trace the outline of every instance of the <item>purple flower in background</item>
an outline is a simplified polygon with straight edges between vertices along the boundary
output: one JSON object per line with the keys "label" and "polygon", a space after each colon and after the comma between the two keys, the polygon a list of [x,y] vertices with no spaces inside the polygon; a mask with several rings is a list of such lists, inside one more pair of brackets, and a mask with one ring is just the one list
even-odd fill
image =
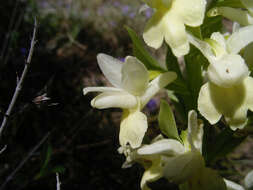
{"label": "purple flower in background", "polygon": [[120,61],[125,62],[125,58],[123,57],[118,58]]}
{"label": "purple flower in background", "polygon": [[156,111],[157,107],[157,101],[155,99],[151,99],[147,104],[146,106],[149,111],[152,112]]}
{"label": "purple flower in background", "polygon": [[116,25],[117,24],[113,21],[110,21],[109,25],[110,23],[110,26],[115,27]]}
{"label": "purple flower in background", "polygon": [[120,5],[120,3],[116,1],[117,2],[113,2],[113,4],[115,7],[119,7]]}
{"label": "purple flower in background", "polygon": [[97,11],[98,15],[101,16],[104,14],[104,8],[103,7],[99,7]]}
{"label": "purple flower in background", "polygon": [[136,14],[135,12],[131,12],[129,15],[130,18],[134,18]]}
{"label": "purple flower in background", "polygon": [[123,14],[127,14],[129,11],[130,7],[127,5],[125,5],[121,7]]}
{"label": "purple flower in background", "polygon": [[145,11],[145,15],[148,19],[149,18],[152,16],[152,10],[153,9],[149,8]]}

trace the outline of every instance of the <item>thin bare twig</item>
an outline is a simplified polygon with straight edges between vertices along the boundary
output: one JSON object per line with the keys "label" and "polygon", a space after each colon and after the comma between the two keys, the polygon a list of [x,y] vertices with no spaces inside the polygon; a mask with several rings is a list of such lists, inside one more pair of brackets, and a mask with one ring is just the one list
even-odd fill
{"label": "thin bare twig", "polygon": [[14,94],[7,110],[4,116],[0,129],[0,138],[5,127],[9,117],[12,111],[18,97],[22,88],[24,80],[28,71],[28,69],[30,65],[34,49],[35,43],[36,45],[36,39],[35,41],[37,28],[37,22],[35,18],[34,26],[33,35],[30,47],[28,58],[27,58],[25,66],[21,77],[16,87]]}
{"label": "thin bare twig", "polygon": [[0,186],[0,190],[3,190],[5,186],[6,186],[8,182],[12,180],[15,175],[23,166],[29,159],[40,146],[46,141],[50,134],[50,132],[48,132],[40,141],[27,155],[20,163],[17,167],[6,179],[4,183]]}
{"label": "thin bare twig", "polygon": [[6,144],[0,151],[0,155],[1,154],[6,150],[7,146]]}
{"label": "thin bare twig", "polygon": [[61,183],[59,177],[59,173],[56,173],[56,182],[57,182],[56,186],[56,190],[60,190],[61,188],[60,189]]}

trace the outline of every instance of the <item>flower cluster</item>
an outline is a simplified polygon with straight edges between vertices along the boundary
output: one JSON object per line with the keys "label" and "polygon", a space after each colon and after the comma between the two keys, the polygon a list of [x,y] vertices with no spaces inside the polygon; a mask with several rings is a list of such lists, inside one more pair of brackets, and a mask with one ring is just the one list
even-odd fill
{"label": "flower cluster", "polygon": [[[140,185],[143,190],[150,190],[148,183],[163,177],[172,183],[178,184],[181,190],[224,190],[228,189],[235,190],[244,190],[242,186],[221,177],[218,172],[206,166],[207,158],[202,153],[202,149],[204,130],[204,122],[208,125],[226,125],[232,129],[231,133],[236,130],[243,129],[248,123],[248,110],[253,111],[253,79],[250,75],[251,67],[253,63],[252,49],[253,35],[253,0],[240,0],[239,8],[230,7],[229,2],[222,7],[219,2],[213,3],[208,13],[210,17],[221,15],[236,22],[232,33],[227,32],[223,33],[219,30],[215,31],[204,39],[202,37],[203,26],[212,27],[204,22],[207,5],[206,0],[142,0],[146,4],[141,7],[140,12],[148,8],[154,10],[144,29],[143,36],[144,41],[147,45],[156,49],[160,48],[164,40],[168,45],[169,51],[167,61],[167,70],[162,69],[142,45],[142,41],[129,29],[128,31],[134,43],[134,52],[136,57],[128,56],[122,61],[105,54],[98,54],[97,59],[100,69],[113,87],[87,87],[83,89],[84,94],[91,92],[102,92],[91,101],[92,106],[99,109],[112,108],[121,108],[123,112],[120,125],[119,142],[120,146],[119,153],[124,154],[126,158],[123,168],[129,167],[135,163],[141,164],[145,170]],[[182,117],[187,114],[187,129],[176,125],[175,119],[168,103],[162,101],[158,118],[158,123],[162,133],[147,144],[142,143],[148,127],[148,119],[142,110],[149,100],[163,88],[170,90],[168,94],[175,106],[180,106],[179,111],[183,112]],[[186,65],[187,77],[182,73],[180,67],[182,63]],[[194,63],[199,60],[199,56],[203,56],[208,63]],[[192,92],[197,92],[196,106],[192,98]],[[202,116],[202,120],[198,120],[197,110],[192,109],[197,109]],[[185,62],[178,61],[181,56],[185,56]],[[197,54],[197,56],[189,61],[190,57]],[[190,44],[196,47],[191,51]],[[201,80],[192,82],[197,77]]]}

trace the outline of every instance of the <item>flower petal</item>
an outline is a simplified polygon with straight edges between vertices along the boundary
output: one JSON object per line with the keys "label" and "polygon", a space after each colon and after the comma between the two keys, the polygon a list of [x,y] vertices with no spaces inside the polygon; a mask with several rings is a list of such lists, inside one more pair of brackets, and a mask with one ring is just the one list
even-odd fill
{"label": "flower petal", "polygon": [[141,104],[143,108],[149,100],[160,90],[165,87],[170,83],[175,80],[177,76],[175,72],[166,72],[161,74],[152,81],[149,83],[148,88],[147,88],[145,93],[141,96]]}
{"label": "flower petal", "polygon": [[122,77],[121,81],[122,81],[121,85],[123,89],[134,95],[138,96],[144,93],[148,85],[149,79],[149,75],[148,71],[144,65],[144,64],[140,62],[137,58],[131,56],[127,56],[126,59],[125,64],[124,62],[121,72],[122,70]]}
{"label": "flower petal", "polygon": [[147,169],[145,171],[142,177],[141,182],[141,189],[144,190],[152,190],[148,187],[147,183],[155,181],[162,177],[162,169],[160,165],[160,159],[158,159],[153,161],[151,167],[150,167]]}
{"label": "flower petal", "polygon": [[235,54],[239,53],[242,48],[246,47],[249,43],[253,42],[253,34],[252,36],[253,30],[253,25],[249,26],[247,26],[239,29],[239,30],[235,32],[228,38],[227,43],[227,47],[229,52]]}
{"label": "flower petal", "polygon": [[124,115],[123,113],[123,118],[120,125],[120,132],[119,137],[120,145],[124,147],[125,146],[129,143],[132,148],[137,148],[141,146],[142,141],[148,126],[147,119],[146,115],[139,111],[132,112],[125,111]]}
{"label": "flower petal", "polygon": [[189,48],[189,43],[187,37],[186,30],[183,22],[176,16],[178,15],[173,15],[173,13],[169,14],[167,13],[164,19],[163,24],[164,37],[166,42],[171,48],[173,53],[176,57],[180,57],[187,54],[189,52],[190,46]]}
{"label": "flower petal", "polygon": [[219,42],[218,43],[224,50],[225,52],[226,50],[226,41],[224,37],[224,35],[223,35],[219,32],[214,32],[213,34],[212,32],[211,39],[217,41],[215,42]]}
{"label": "flower petal", "polygon": [[188,112],[188,140],[191,145],[191,148],[194,150],[199,150],[197,151],[202,152],[202,141],[204,132],[203,129],[203,124],[199,124],[198,122],[197,115],[196,111],[192,110]]}
{"label": "flower petal", "polygon": [[126,92],[120,91],[122,92],[114,92],[110,91],[112,92],[106,92],[102,93],[94,98],[91,102],[91,105],[96,108],[100,109],[109,108],[115,108],[130,109],[135,107],[136,105],[137,107],[137,101],[136,97]]}
{"label": "flower petal", "polygon": [[213,124],[217,123],[220,119],[222,115],[221,114],[217,109],[213,103],[212,100],[210,89],[210,83],[206,83],[201,87],[198,99],[198,109],[202,116],[203,116],[212,124]]}
{"label": "flower petal", "polygon": [[225,181],[227,188],[227,190],[245,190],[242,186],[232,181],[225,179],[223,180]]}
{"label": "flower petal", "polygon": [[247,102],[245,103],[248,108],[252,111],[253,111],[253,78],[251,77],[247,77],[244,81],[245,88],[246,90]]}
{"label": "flower petal", "polygon": [[190,43],[200,50],[203,55],[208,59],[213,58],[214,56],[213,51],[212,53],[212,49],[211,47],[207,42],[199,40],[199,39],[188,33],[187,36]]}
{"label": "flower petal", "polygon": [[165,166],[163,173],[165,178],[172,182],[177,183],[182,183],[189,179],[194,173],[198,171],[203,167],[204,167],[204,160],[200,153],[198,152],[188,152],[172,158],[168,160]]}
{"label": "flower petal", "polygon": [[164,37],[162,28],[163,20],[164,13],[157,10],[147,23],[144,30],[143,37],[144,40],[147,45],[151,47],[156,49],[160,48],[163,42]]}
{"label": "flower petal", "polygon": [[85,95],[90,92],[122,92],[122,90],[117,88],[111,87],[87,87],[83,89],[83,94]]}
{"label": "flower petal", "polygon": [[184,152],[184,147],[179,141],[172,139],[164,139],[157,141],[149,145],[145,145],[138,149],[137,152],[140,155],[146,155],[161,154],[170,156],[174,155],[181,154]]}
{"label": "flower petal", "polygon": [[108,55],[101,53],[97,55],[97,58],[98,64],[101,70],[105,76],[109,81],[112,85],[119,88],[121,83],[121,76],[122,62],[117,59],[114,58]]}
{"label": "flower petal", "polygon": [[232,130],[241,129],[243,129],[247,123],[248,119],[247,121],[247,110],[248,110],[245,104],[244,105],[237,109],[233,115],[232,117],[226,117],[225,115],[225,118],[226,122],[227,122]]}
{"label": "flower petal", "polygon": [[185,24],[190,26],[195,27],[201,25],[203,21],[205,13],[206,0],[177,0],[173,2],[173,6],[172,8],[181,18]]}
{"label": "flower petal", "polygon": [[225,17],[230,20],[237,22],[243,26],[245,26],[253,24],[253,18],[248,12],[248,11],[237,9],[229,7],[215,7],[208,11],[207,15],[210,17],[218,16],[219,15],[223,15],[221,16]]}
{"label": "flower petal", "polygon": [[247,65],[246,65],[244,60],[240,55],[236,54],[226,54],[221,57],[215,60],[211,60],[211,61],[208,67],[207,74],[209,80],[219,86],[224,87],[230,87],[237,84],[241,83],[249,74],[249,71]]}

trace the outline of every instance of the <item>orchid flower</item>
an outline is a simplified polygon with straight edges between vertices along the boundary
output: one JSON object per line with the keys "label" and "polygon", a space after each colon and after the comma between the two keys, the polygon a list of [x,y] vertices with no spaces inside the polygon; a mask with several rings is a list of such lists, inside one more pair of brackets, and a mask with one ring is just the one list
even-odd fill
{"label": "orchid flower", "polygon": [[221,15],[229,19],[238,23],[243,26],[252,25],[253,23],[253,1],[251,0],[240,0],[243,7],[241,7],[247,10],[239,9],[241,8],[223,7],[215,7],[208,11],[207,15],[211,17]]}
{"label": "orchid flower", "polygon": [[194,27],[201,25],[203,21],[205,12],[206,0],[143,0],[147,5],[155,10],[154,14],[148,22],[144,30],[143,37],[148,46],[158,49],[162,44],[164,39],[171,48],[175,56],[179,57],[185,55],[189,52],[189,43],[187,37],[185,26],[186,25]]}
{"label": "orchid flower", "polygon": [[126,161],[123,166],[127,166],[134,161],[140,163],[145,167],[145,171],[142,177],[141,184],[141,190],[150,190],[147,183],[157,180],[162,177],[164,177],[170,181],[175,183],[182,184],[186,185],[188,190],[212,190],[217,189],[221,190],[226,189],[225,183],[221,177],[213,170],[205,167],[204,159],[201,154],[202,147],[203,129],[203,124],[198,122],[197,115],[195,111],[190,111],[188,115],[188,130],[183,132],[183,145],[181,141],[174,139],[165,139],[160,135],[153,140],[150,145],[144,145],[139,148],[132,151],[125,153],[126,157]]}
{"label": "orchid flower", "polygon": [[253,78],[249,76],[249,70],[243,58],[239,54],[240,50],[253,41],[253,26],[248,26],[239,29],[230,36],[229,37],[225,37],[221,34],[217,32],[212,34],[211,39],[207,39],[206,42],[200,40],[190,35],[188,35],[190,42],[200,50],[210,63],[207,70],[207,76],[209,81],[202,86],[199,94],[198,103],[198,109],[203,116],[212,124],[217,123],[223,114],[231,129],[234,130],[238,128],[241,129],[247,124],[247,110],[249,109],[253,112]]}
{"label": "orchid flower", "polygon": [[169,72],[163,73],[150,82],[149,81],[149,76],[148,71],[144,65],[136,58],[131,56],[127,56],[124,63],[106,54],[98,54],[97,59],[100,68],[105,76],[114,87],[87,87],[83,89],[84,95],[90,92],[102,92],[91,101],[92,106],[99,109],[110,108],[123,108],[123,115],[120,127],[119,139],[121,146],[125,146],[129,143],[132,148],[136,148],[140,146],[143,138],[148,126],[146,115],[141,112],[141,110],[146,104],[158,91],[166,86],[171,82],[176,79],[177,75],[173,72]]}

